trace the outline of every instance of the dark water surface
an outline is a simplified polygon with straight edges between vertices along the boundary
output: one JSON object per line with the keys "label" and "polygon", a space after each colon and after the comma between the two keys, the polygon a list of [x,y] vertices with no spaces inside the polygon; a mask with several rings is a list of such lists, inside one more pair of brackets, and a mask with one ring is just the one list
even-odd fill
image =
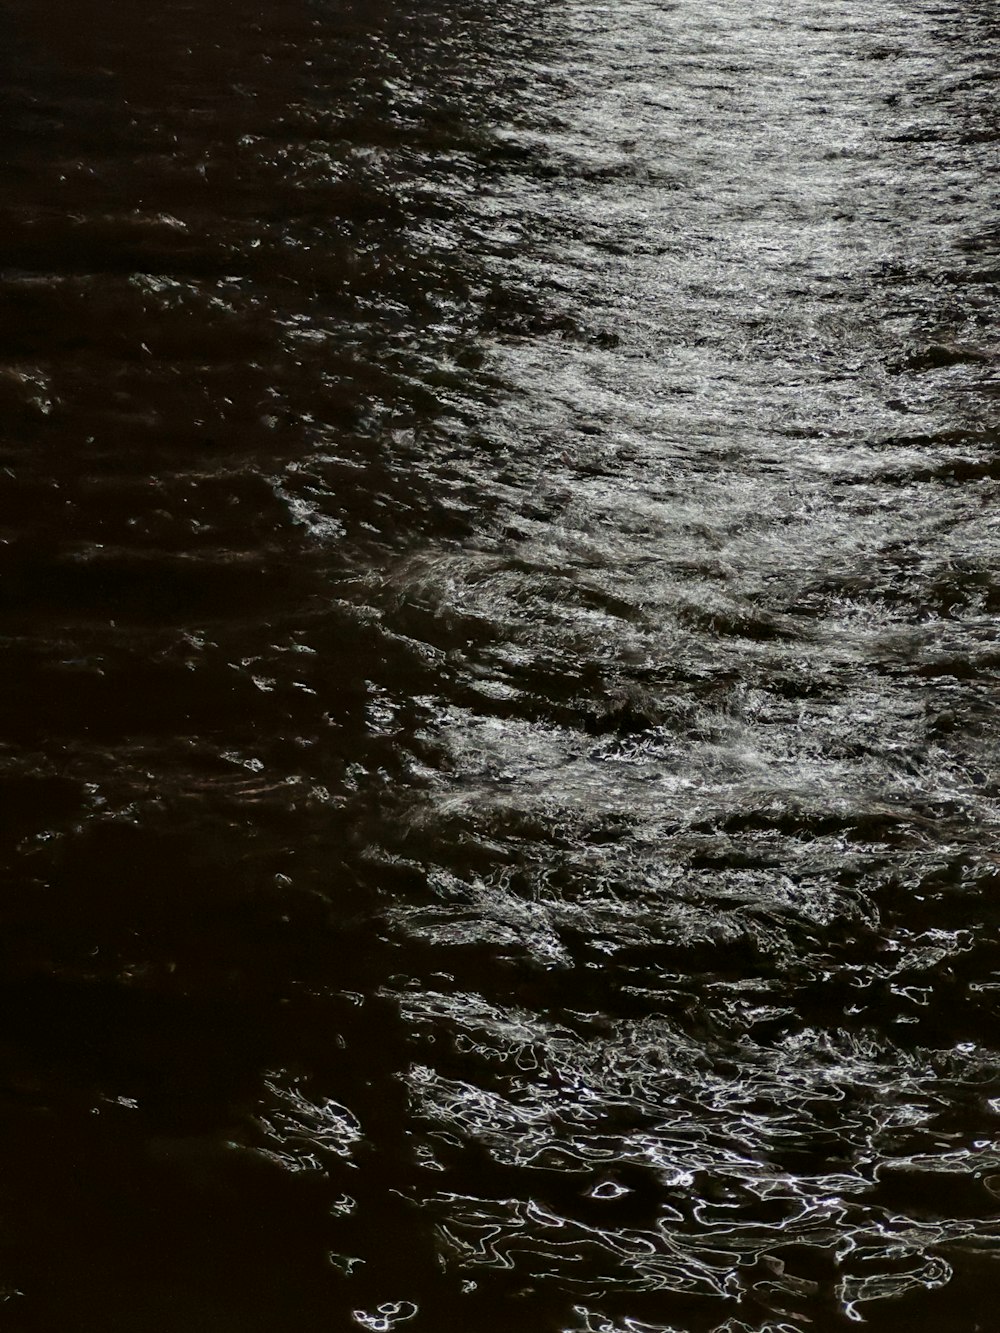
{"label": "dark water surface", "polygon": [[1000,1266],[1000,727],[999,15],[987,0],[738,5],[734,0],[271,0],[7,0],[0,13],[0,487],[0,794],[5,877],[0,906],[0,1326],[18,1333],[327,1333],[354,1328],[439,1333],[732,1333],[994,1329]]}

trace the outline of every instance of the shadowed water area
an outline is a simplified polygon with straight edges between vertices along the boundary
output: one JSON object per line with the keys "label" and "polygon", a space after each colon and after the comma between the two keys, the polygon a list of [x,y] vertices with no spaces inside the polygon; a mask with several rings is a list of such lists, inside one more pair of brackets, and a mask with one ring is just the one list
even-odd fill
{"label": "shadowed water area", "polygon": [[985,0],[850,3],[620,0],[272,0],[7,0],[0,15],[0,1125],[0,1324],[15,1333],[349,1333],[824,1333],[992,1330],[1000,1271],[1000,727],[998,14]]}

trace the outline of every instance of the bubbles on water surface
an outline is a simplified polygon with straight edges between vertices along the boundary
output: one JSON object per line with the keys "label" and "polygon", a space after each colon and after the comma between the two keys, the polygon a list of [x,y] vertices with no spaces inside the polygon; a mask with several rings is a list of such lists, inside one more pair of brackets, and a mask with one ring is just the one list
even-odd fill
{"label": "bubbles on water surface", "polygon": [[404,1301],[385,1302],[377,1307],[377,1311],[371,1312],[356,1309],[353,1313],[353,1317],[356,1322],[373,1333],[384,1333],[413,1318],[418,1314],[418,1307],[411,1302]]}

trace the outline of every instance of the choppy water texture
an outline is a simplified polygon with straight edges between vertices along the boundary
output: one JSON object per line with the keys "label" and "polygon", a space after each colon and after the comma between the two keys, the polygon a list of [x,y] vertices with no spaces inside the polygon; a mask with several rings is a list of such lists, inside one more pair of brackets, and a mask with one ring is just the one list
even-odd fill
{"label": "choppy water texture", "polygon": [[986,0],[738,5],[734,0],[429,0],[425,2],[8,0],[1,17],[0,311],[3,895],[0,940],[0,1321],[10,1330],[285,1333],[356,1329],[478,1333],[767,1333],[993,1329],[1000,1254],[998,739],[1000,510],[997,15]]}

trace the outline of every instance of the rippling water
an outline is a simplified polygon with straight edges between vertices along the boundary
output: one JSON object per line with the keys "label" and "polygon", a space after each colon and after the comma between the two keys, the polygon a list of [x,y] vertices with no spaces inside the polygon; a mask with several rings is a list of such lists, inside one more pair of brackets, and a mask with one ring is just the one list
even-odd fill
{"label": "rippling water", "polygon": [[718,0],[507,0],[188,2],[9,0],[0,19],[2,153],[0,825],[6,869],[0,940],[0,1298],[10,1330],[531,1330],[540,1333],[793,1333],[798,1329],[991,1329],[1000,1244],[998,682],[1000,678],[997,12],[976,0],[743,6]]}

